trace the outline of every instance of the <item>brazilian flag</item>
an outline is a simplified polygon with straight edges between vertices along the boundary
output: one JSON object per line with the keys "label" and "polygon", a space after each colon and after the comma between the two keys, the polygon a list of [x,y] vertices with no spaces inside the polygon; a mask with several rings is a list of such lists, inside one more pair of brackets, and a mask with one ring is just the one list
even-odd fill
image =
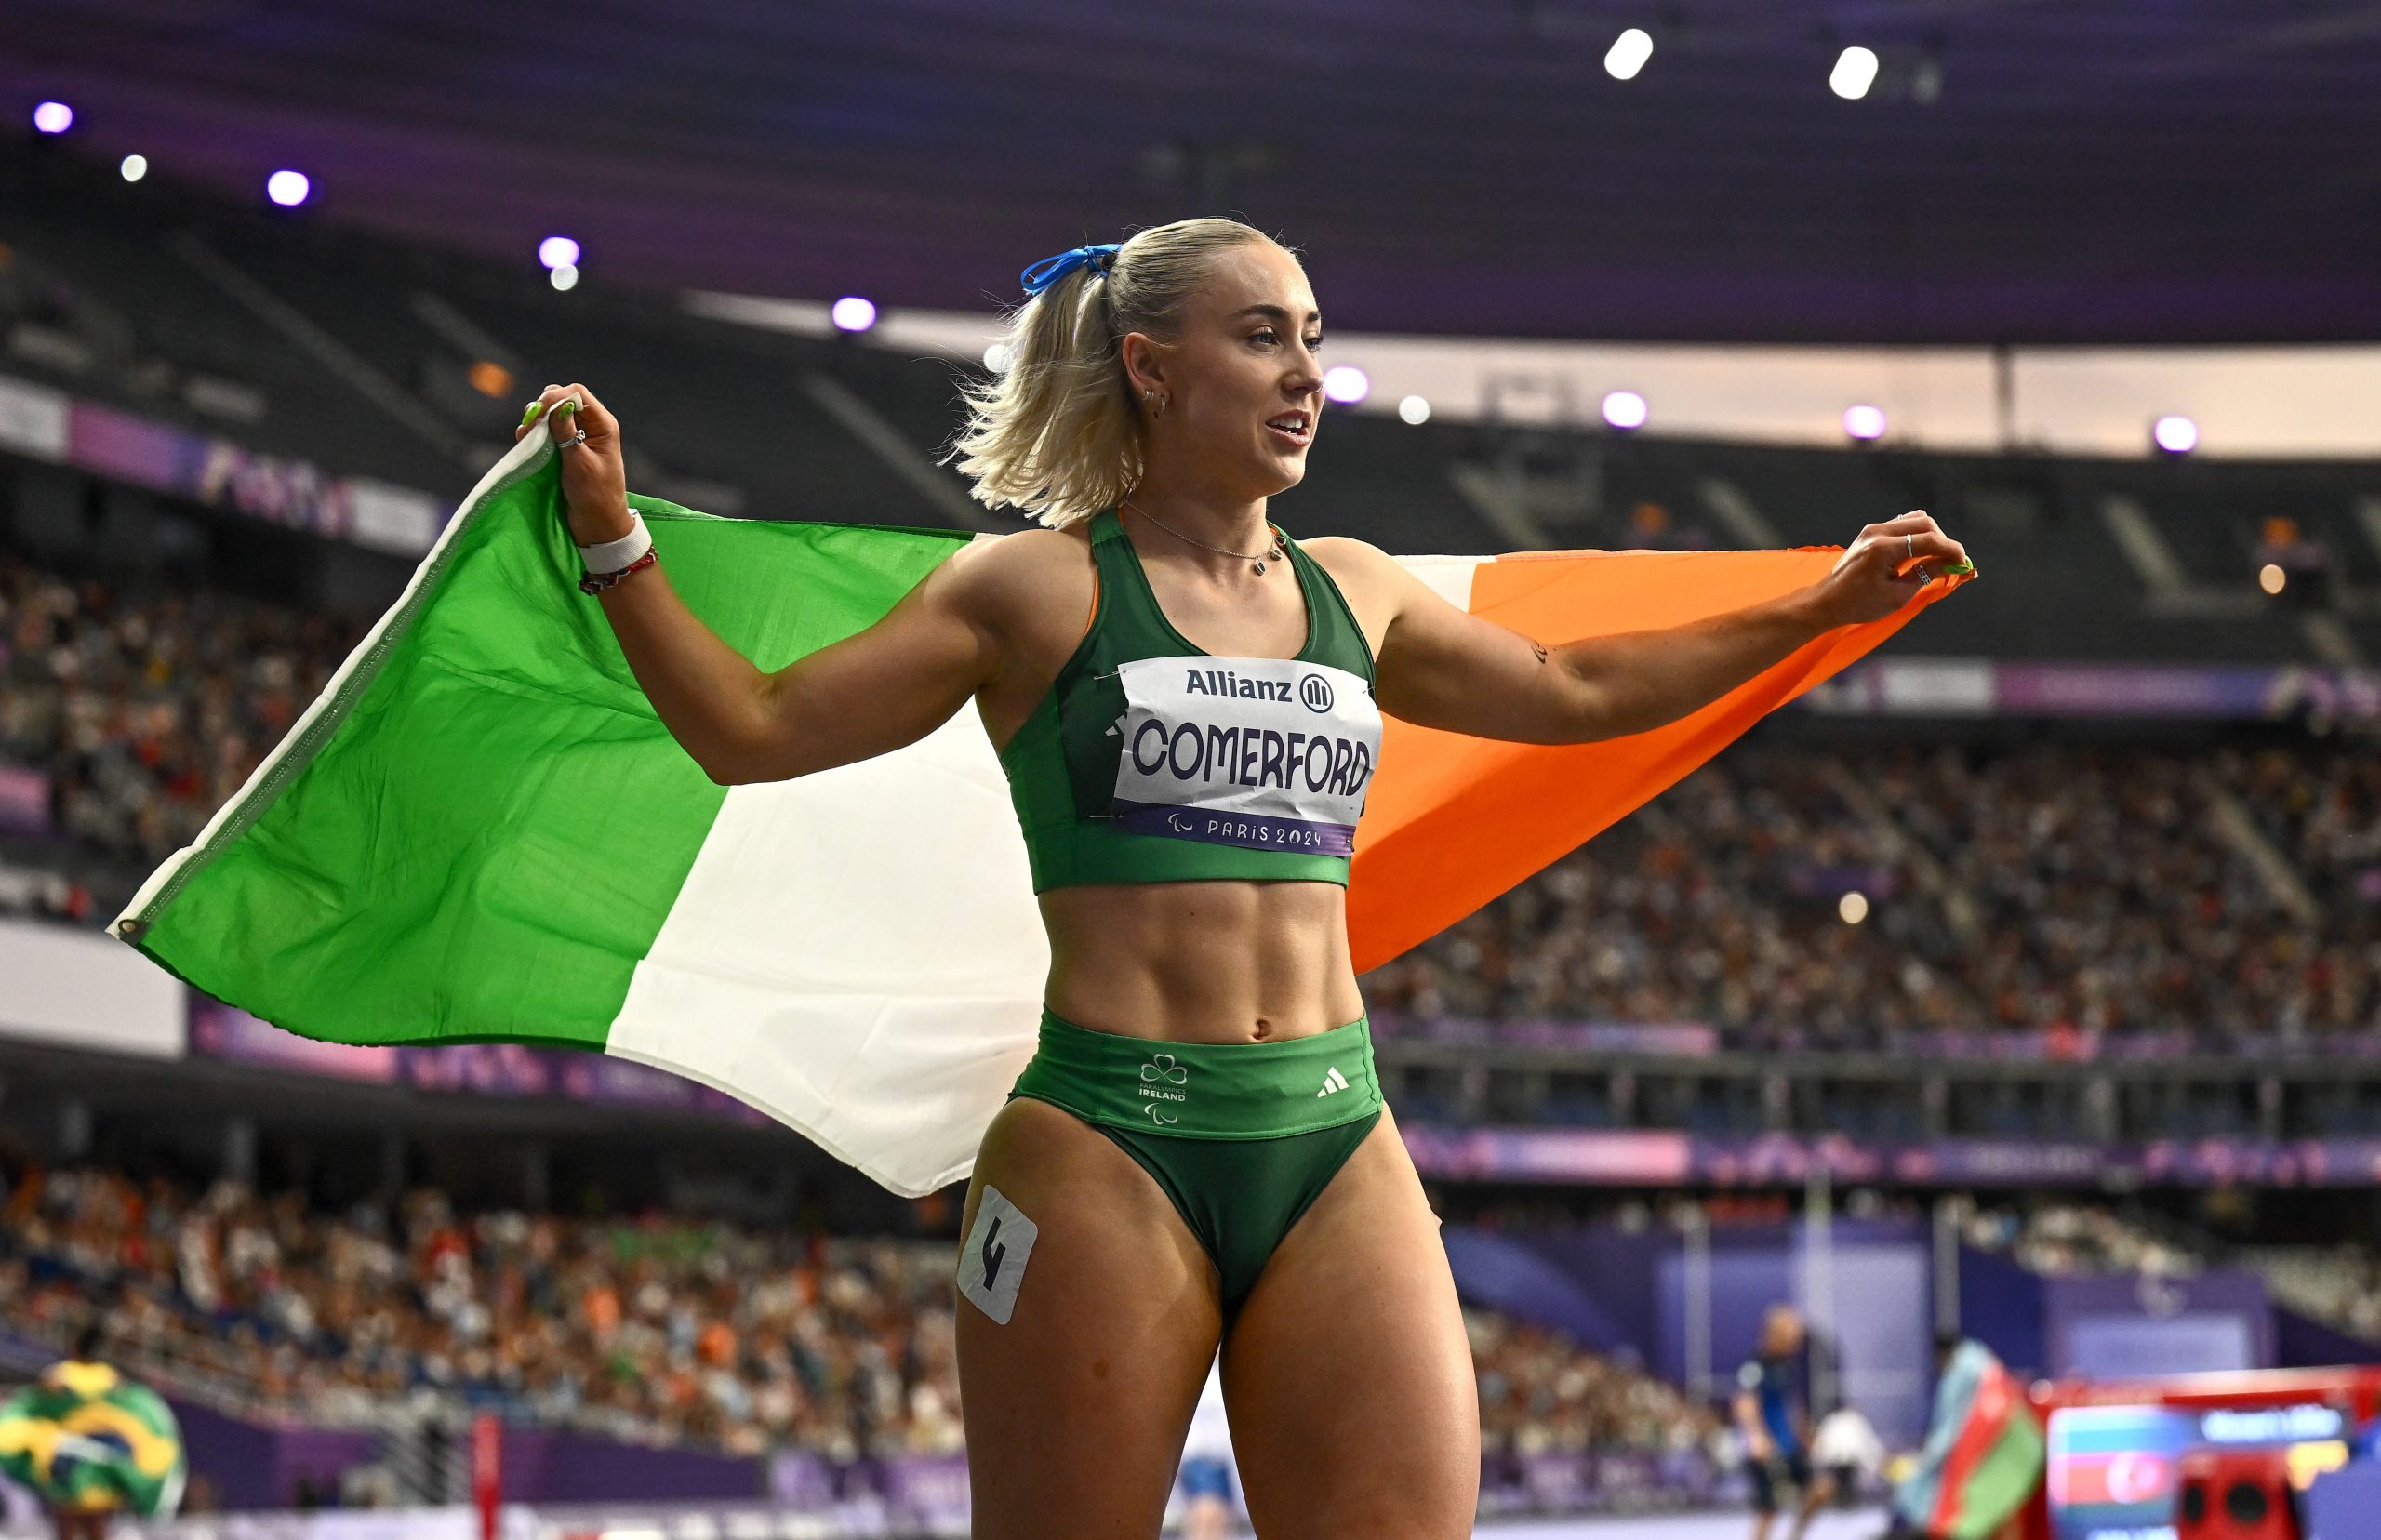
{"label": "brazilian flag", "polygon": [[0,1472],[31,1489],[47,1506],[72,1510],[122,1510],[142,1517],[167,1517],[178,1507],[188,1470],[178,1424],[165,1400],[102,1363],[71,1361],[52,1366],[40,1379],[0,1402]]}

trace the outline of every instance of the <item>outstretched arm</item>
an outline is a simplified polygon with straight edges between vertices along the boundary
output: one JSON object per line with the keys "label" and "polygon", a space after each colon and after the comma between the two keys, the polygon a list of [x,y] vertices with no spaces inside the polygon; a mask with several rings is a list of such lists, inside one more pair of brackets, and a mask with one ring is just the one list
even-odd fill
{"label": "outstretched arm", "polygon": [[1307,542],[1342,554],[1374,592],[1389,595],[1391,616],[1377,659],[1377,698],[1383,710],[1409,722],[1489,738],[1544,744],[1583,743],[1651,730],[1700,710],[1835,627],[1882,618],[1907,604],[1944,564],[1963,563],[1966,552],[1922,511],[1866,527],[1824,580],[1781,598],[1663,630],[1630,631],[1550,646],[1454,607],[1386,553],[1354,539]]}
{"label": "outstretched arm", "polygon": [[[932,571],[872,626],[771,673],[760,670],[697,617],[670,586],[665,564],[640,572],[601,592],[602,604],[634,676],[670,733],[715,782],[723,784],[784,779],[888,752],[922,738],[955,713],[987,680],[1000,652],[984,617],[991,603],[984,558],[999,547],[964,547]],[[564,455],[562,479],[575,541],[585,546],[619,538],[632,530],[620,465],[619,422],[583,385],[550,386],[539,399],[549,408],[521,430],[569,437],[575,421],[589,436]],[[556,417],[550,408],[574,396],[583,404]]]}

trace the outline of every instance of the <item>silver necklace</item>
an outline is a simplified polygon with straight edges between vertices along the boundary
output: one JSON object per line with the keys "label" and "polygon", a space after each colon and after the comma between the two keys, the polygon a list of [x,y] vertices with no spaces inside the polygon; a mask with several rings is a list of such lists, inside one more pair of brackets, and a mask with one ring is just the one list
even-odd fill
{"label": "silver necklace", "polygon": [[1187,542],[1213,551],[1253,563],[1256,574],[1262,576],[1267,560],[1286,560],[1286,550],[1282,533],[1269,524],[1269,529],[1272,529],[1273,539],[1266,551],[1252,555],[1230,551],[1187,536],[1133,504],[1127,499],[1120,504],[1155,524],[1162,529]]}

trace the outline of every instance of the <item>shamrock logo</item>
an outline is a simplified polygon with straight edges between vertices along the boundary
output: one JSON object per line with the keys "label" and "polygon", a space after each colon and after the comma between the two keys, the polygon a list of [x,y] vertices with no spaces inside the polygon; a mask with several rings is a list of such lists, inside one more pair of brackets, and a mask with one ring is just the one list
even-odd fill
{"label": "shamrock logo", "polygon": [[1178,1065],[1172,1055],[1160,1054],[1153,1055],[1151,1062],[1139,1068],[1142,1081],[1151,1082],[1162,1081],[1177,1085],[1186,1084],[1188,1076],[1187,1068]]}

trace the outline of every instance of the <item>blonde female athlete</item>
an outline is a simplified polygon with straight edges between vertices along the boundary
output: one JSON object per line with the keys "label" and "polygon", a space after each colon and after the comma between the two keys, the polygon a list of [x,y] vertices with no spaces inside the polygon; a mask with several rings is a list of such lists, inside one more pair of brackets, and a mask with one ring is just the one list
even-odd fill
{"label": "blonde female athlete", "polygon": [[[1349,840],[1379,746],[1379,712],[1466,734],[1539,743],[1580,742],[1649,729],[1700,708],[1831,628],[1890,615],[1963,550],[1920,512],[1865,528],[1827,578],[1788,598],[1677,628],[1549,646],[1456,610],[1372,545],[1341,537],[1294,542],[1266,519],[1268,498],[1299,483],[1323,411],[1319,306],[1293,254],[1245,224],[1198,219],[1062,254],[1030,269],[1004,376],[971,393],[972,423],[955,447],[981,501],[1027,508],[1049,526],[961,549],[869,629],[774,673],[762,673],[691,614],[653,564],[600,591],[629,665],[674,737],[720,783],[784,779],[881,754],[921,738],[972,699],[1011,779],[1052,952],[1038,1052],[982,1140],[964,1216],[958,1338],[976,1535],[985,1540],[1154,1537],[1202,1383],[1218,1343],[1247,1511],[1264,1540],[1450,1540],[1471,1533],[1479,1468],[1473,1369],[1436,1222],[1376,1082],[1343,911]],[[619,424],[581,383],[546,389],[573,533],[599,575],[640,549],[621,475]]]}

